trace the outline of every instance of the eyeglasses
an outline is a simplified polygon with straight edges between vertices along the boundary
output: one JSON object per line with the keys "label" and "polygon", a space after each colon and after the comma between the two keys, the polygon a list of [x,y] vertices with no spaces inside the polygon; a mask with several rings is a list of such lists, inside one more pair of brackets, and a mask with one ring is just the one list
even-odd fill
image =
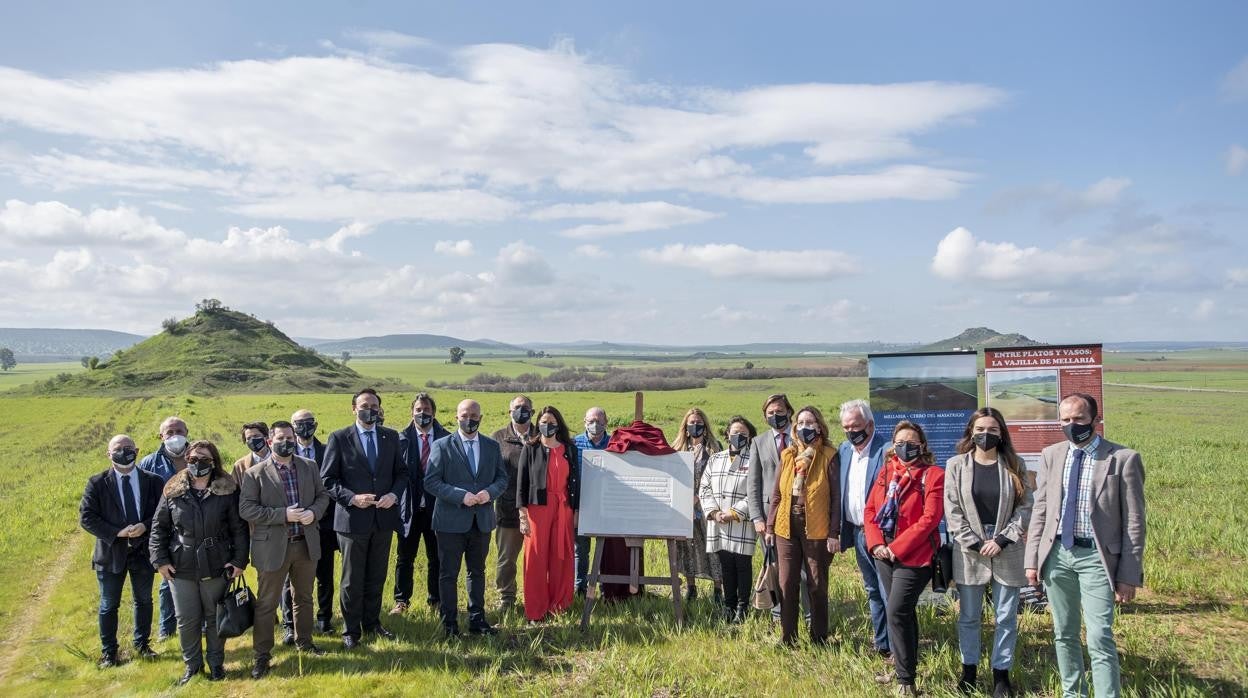
{"label": "eyeglasses", "polygon": [[215,465],[215,461],[211,458],[207,458],[191,457],[192,458],[187,458],[186,462],[191,465]]}

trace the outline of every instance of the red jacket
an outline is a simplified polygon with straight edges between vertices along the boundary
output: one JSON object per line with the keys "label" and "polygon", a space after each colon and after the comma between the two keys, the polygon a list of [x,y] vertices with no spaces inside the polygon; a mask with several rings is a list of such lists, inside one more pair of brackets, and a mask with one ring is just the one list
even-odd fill
{"label": "red jacket", "polygon": [[[921,463],[908,469],[908,473],[902,476],[895,539],[890,543],[886,543],[882,531],[874,520],[877,513],[884,505],[889,484],[894,474],[907,469],[893,456],[889,456],[870,492],[864,510],[864,529],[867,550],[871,552],[877,545],[888,545],[901,565],[909,567],[928,566],[931,562],[939,540],[937,530],[943,515],[944,470],[936,466]],[[925,499],[920,493],[925,490]]]}

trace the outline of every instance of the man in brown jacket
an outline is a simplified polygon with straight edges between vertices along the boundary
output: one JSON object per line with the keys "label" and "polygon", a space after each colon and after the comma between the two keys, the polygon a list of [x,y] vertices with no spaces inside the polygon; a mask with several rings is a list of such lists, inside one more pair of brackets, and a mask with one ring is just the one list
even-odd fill
{"label": "man in brown jacket", "polygon": [[255,659],[251,675],[258,679],[268,674],[274,639],[274,619],[285,582],[289,576],[292,591],[296,646],[301,650],[318,656],[324,653],[312,642],[313,601],[312,594],[316,565],[321,555],[319,524],[331,501],[314,462],[295,455],[296,436],[291,422],[277,421],[270,426],[271,457],[245,470],[241,488],[240,515],[253,526],[251,546],[252,561],[258,572],[258,586],[253,633]]}

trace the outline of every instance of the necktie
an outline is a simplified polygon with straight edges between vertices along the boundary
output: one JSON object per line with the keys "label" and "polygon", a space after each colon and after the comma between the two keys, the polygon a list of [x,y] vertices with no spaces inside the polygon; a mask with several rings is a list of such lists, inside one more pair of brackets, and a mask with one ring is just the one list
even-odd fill
{"label": "necktie", "polygon": [[428,435],[422,433],[420,436],[420,460],[422,468],[422,472],[426,468],[429,457],[429,446]]}
{"label": "necktie", "polygon": [[782,451],[787,448],[787,435],[783,432],[779,432],[779,450]]}
{"label": "necktie", "polygon": [[1066,483],[1066,504],[1062,514],[1062,525],[1061,546],[1069,551],[1074,545],[1075,527],[1081,468],[1085,453],[1082,449],[1075,449],[1072,458],[1072,462],[1068,479]]}
{"label": "necktie", "polygon": [[127,474],[122,476],[123,502],[127,524],[135,524],[140,522],[140,518],[132,487],[131,486],[131,475]]}
{"label": "necktie", "polygon": [[375,475],[377,460],[377,452],[374,440],[374,432],[370,430],[364,432],[365,438],[365,451],[370,471]]}
{"label": "necktie", "polygon": [[465,440],[464,442],[466,454],[470,465],[470,469],[475,479],[477,472],[478,467],[474,449],[475,440]]}

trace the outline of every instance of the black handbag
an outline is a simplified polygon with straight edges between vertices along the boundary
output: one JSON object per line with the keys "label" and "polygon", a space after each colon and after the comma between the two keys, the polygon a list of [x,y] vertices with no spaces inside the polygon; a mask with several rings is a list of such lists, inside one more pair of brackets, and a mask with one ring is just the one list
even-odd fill
{"label": "black handbag", "polygon": [[[937,530],[933,535],[933,544],[934,550],[931,565],[932,569],[931,588],[934,593],[944,594],[954,585],[953,556],[952,543],[942,540]],[[925,484],[926,472],[920,482],[921,497],[925,500],[926,494]]]}
{"label": "black handbag", "polygon": [[217,605],[216,614],[218,636],[223,639],[237,637],[242,635],[252,628],[254,621],[254,596],[241,575],[233,579],[227,588],[224,595]]}

